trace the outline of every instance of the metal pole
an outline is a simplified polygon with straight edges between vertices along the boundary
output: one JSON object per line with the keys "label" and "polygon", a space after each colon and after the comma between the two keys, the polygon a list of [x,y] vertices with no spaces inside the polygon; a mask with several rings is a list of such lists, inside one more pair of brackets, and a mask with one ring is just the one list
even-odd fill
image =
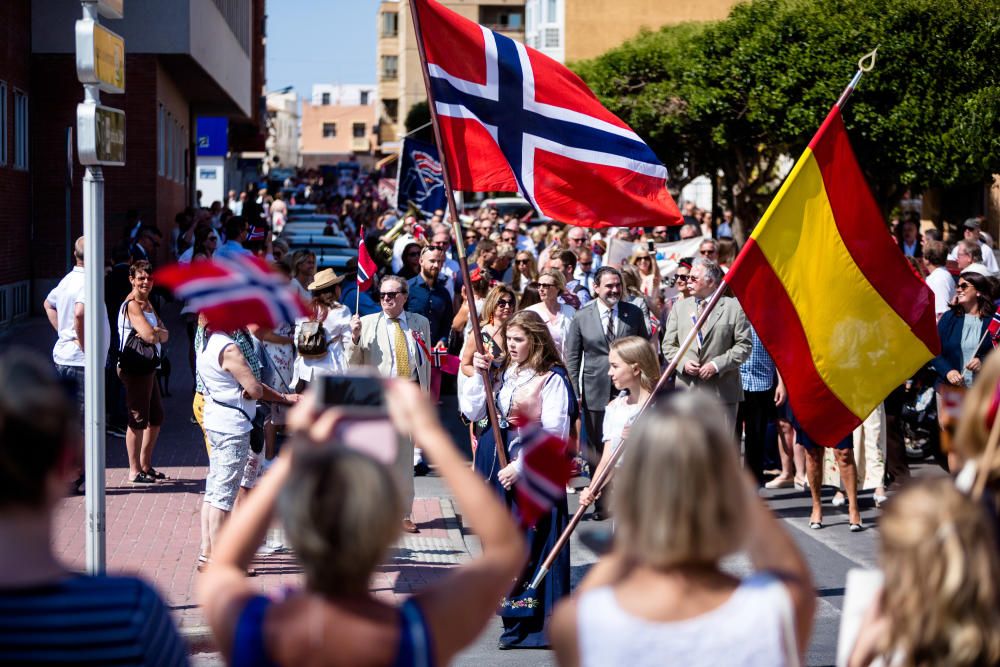
{"label": "metal pole", "polygon": [[66,253],[66,269],[67,273],[72,270],[75,263],[72,246],[73,242],[71,227],[71,193],[73,181],[73,128],[70,126],[66,128],[66,147],[67,151],[66,155],[65,206],[65,231]]}
{"label": "metal pole", "polygon": [[[85,241],[85,306],[84,329],[85,377],[85,450],[86,566],[89,574],[100,574],[106,571],[105,451],[105,391],[104,358],[109,343],[104,334],[106,311],[104,296],[104,179],[101,167],[88,166],[83,177],[83,226]],[[97,85],[84,84],[84,104],[100,104],[100,94]],[[96,1],[82,0],[83,18],[99,22]]]}
{"label": "metal pole", "polygon": [[[435,138],[439,153],[445,187],[448,197],[448,204],[456,253],[466,290],[466,296],[470,322],[477,352],[483,355],[484,351],[479,316],[475,306],[475,300],[463,236],[461,230],[454,192],[452,187],[437,114],[430,83],[419,15],[414,0],[409,0],[408,4],[416,35],[422,70]],[[488,371],[484,370],[480,372],[486,391],[486,401],[487,413],[496,443],[496,451],[501,467],[506,467],[508,462],[492,390],[492,380]],[[397,180],[397,193],[399,184]]]}
{"label": "metal pole", "polygon": [[85,418],[86,534],[86,567],[90,574],[102,574],[106,568],[105,460],[105,398],[104,353],[108,345],[104,332],[105,307],[104,300],[104,181],[101,167],[87,167],[83,180],[85,255],[85,293],[86,297],[84,327],[85,345]]}

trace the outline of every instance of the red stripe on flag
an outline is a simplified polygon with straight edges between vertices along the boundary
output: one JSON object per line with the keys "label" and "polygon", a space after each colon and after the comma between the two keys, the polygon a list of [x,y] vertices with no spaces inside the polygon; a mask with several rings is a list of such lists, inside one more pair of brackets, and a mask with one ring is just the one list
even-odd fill
{"label": "red stripe on flag", "polygon": [[[448,72],[458,78],[468,80],[482,85],[486,85],[486,63],[484,37],[481,28],[475,23],[438,3],[416,2],[416,6],[425,38],[425,47],[427,62],[447,68]],[[454,53],[474,53],[483,54],[480,58],[465,57],[455,58]]]}
{"label": "red stripe on flag", "polygon": [[482,124],[473,120],[443,116],[439,116],[439,123],[442,134],[443,151],[447,156],[451,186],[457,190],[484,192],[493,191],[516,192],[519,188],[512,172],[498,145]]}
{"label": "red stripe on flag", "polygon": [[796,418],[812,439],[826,446],[833,446],[862,422],[832,392],[819,374],[814,362],[805,333],[797,312],[782,283],[753,239],[750,239],[725,278],[735,293],[761,340],[774,360],[788,389],[789,400]]}
{"label": "red stripe on flag", "polygon": [[862,273],[884,300],[911,328],[933,354],[940,354],[940,345],[935,316],[933,294],[928,286],[914,274],[885,225],[883,216],[860,169],[850,144],[839,108],[834,106],[810,145],[822,174],[826,193],[840,234],[849,252]]}
{"label": "red stripe on flag", "polygon": [[[577,226],[600,228],[615,226],[654,226],[683,224],[683,220],[662,179],[644,175],[622,168],[581,162],[543,150],[537,150],[535,154],[535,199],[541,209],[554,219],[568,221]],[[586,201],[571,196],[582,191],[588,194]],[[633,215],[627,220],[621,211],[627,211]]]}

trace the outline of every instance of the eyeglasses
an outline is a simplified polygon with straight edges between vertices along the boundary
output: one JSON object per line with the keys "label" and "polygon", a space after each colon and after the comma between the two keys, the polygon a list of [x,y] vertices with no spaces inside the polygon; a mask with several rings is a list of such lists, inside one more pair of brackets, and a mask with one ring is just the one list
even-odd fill
{"label": "eyeglasses", "polygon": [[581,238],[569,238],[569,242],[570,241],[574,243],[584,243],[586,239],[583,237],[579,237]]}
{"label": "eyeglasses", "polygon": [[529,264],[530,260],[526,258],[521,258],[523,259],[517,259],[514,261],[518,264]]}
{"label": "eyeglasses", "polygon": [[592,261],[588,262],[584,262],[582,261],[578,263],[580,264],[578,265],[586,267],[592,266],[593,262]]}
{"label": "eyeglasses", "polygon": [[676,275],[674,279],[675,284],[676,283],[685,283],[691,278],[687,275]]}
{"label": "eyeglasses", "polygon": [[552,283],[539,283],[538,285],[538,289],[540,290],[552,288],[557,288],[556,284]]}
{"label": "eyeglasses", "polygon": [[380,292],[379,294],[380,300],[393,300],[403,292],[399,291],[394,291],[392,292]]}
{"label": "eyeglasses", "polygon": [[956,290],[958,290],[975,289],[974,286],[966,282],[959,282],[956,287]]}
{"label": "eyeglasses", "polygon": [[716,250],[712,249],[699,249],[699,254],[703,256],[710,256],[714,254]]}
{"label": "eyeglasses", "polygon": [[514,301],[509,299],[502,299],[497,301],[497,307],[503,307],[512,308],[514,305]]}

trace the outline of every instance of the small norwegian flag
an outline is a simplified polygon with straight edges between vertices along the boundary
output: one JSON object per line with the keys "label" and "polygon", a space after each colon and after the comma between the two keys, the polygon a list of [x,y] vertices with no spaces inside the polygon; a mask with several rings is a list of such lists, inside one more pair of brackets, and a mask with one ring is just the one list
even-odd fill
{"label": "small norwegian flag", "polygon": [[426,231],[424,227],[418,223],[414,223],[413,228],[413,234],[414,238],[418,241],[425,239],[426,235]]}
{"label": "small norwegian flag", "polygon": [[572,470],[572,462],[567,453],[567,445],[566,441],[545,431],[537,423],[520,428],[524,442],[521,453],[522,467],[521,476],[516,484],[515,489],[522,526],[528,528],[533,526],[544,513],[550,510],[553,505],[565,496],[566,485],[570,478]]}
{"label": "small norwegian flag", "polygon": [[250,255],[237,255],[228,257],[166,266],[154,272],[154,280],[172,290],[177,297],[186,301],[192,309],[204,315],[213,328],[224,331],[231,331],[253,324],[268,328],[274,328],[283,323],[290,323],[308,314],[308,307],[290,286],[282,275],[272,270],[264,260]]}
{"label": "small norwegian flag", "polygon": [[456,375],[460,366],[460,361],[459,357],[448,353],[447,349],[442,347],[435,347],[431,352],[432,367],[439,369],[446,374]]}
{"label": "small norwegian flag", "polygon": [[988,326],[988,332],[994,348],[1000,346],[1000,312],[995,313]]}
{"label": "small norwegian flag", "polygon": [[377,271],[377,266],[369,254],[364,239],[364,230],[362,229],[360,236],[357,275],[357,283],[359,292],[367,290],[371,287],[374,275]]}

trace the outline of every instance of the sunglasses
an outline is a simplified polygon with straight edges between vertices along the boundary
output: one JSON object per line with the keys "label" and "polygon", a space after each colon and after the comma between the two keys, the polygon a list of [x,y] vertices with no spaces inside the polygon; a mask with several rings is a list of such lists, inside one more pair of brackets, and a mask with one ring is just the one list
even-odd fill
{"label": "sunglasses", "polygon": [[517,264],[529,264],[531,260],[527,259],[519,259],[515,260]]}
{"label": "sunglasses", "polygon": [[699,250],[699,254],[703,256],[709,256],[715,253],[715,250],[711,249],[706,249],[708,250]]}
{"label": "sunglasses", "polygon": [[969,283],[965,282],[959,282],[956,287],[956,290],[958,290],[975,289],[974,286]]}
{"label": "sunglasses", "polygon": [[544,289],[555,288],[556,286],[555,284],[551,283],[539,283],[538,285],[538,289],[540,290]]}
{"label": "sunglasses", "polygon": [[497,301],[497,307],[505,307],[512,308],[514,305],[514,301],[509,299],[502,299]]}
{"label": "sunglasses", "polygon": [[687,275],[676,275],[674,281],[676,283],[686,282],[691,278]]}
{"label": "sunglasses", "polygon": [[393,300],[398,296],[403,293],[399,291],[395,291],[391,292],[380,292],[379,296],[381,300]]}
{"label": "sunglasses", "polygon": [[593,262],[582,262],[583,261],[579,262],[580,267],[581,266],[587,267],[592,266]]}

